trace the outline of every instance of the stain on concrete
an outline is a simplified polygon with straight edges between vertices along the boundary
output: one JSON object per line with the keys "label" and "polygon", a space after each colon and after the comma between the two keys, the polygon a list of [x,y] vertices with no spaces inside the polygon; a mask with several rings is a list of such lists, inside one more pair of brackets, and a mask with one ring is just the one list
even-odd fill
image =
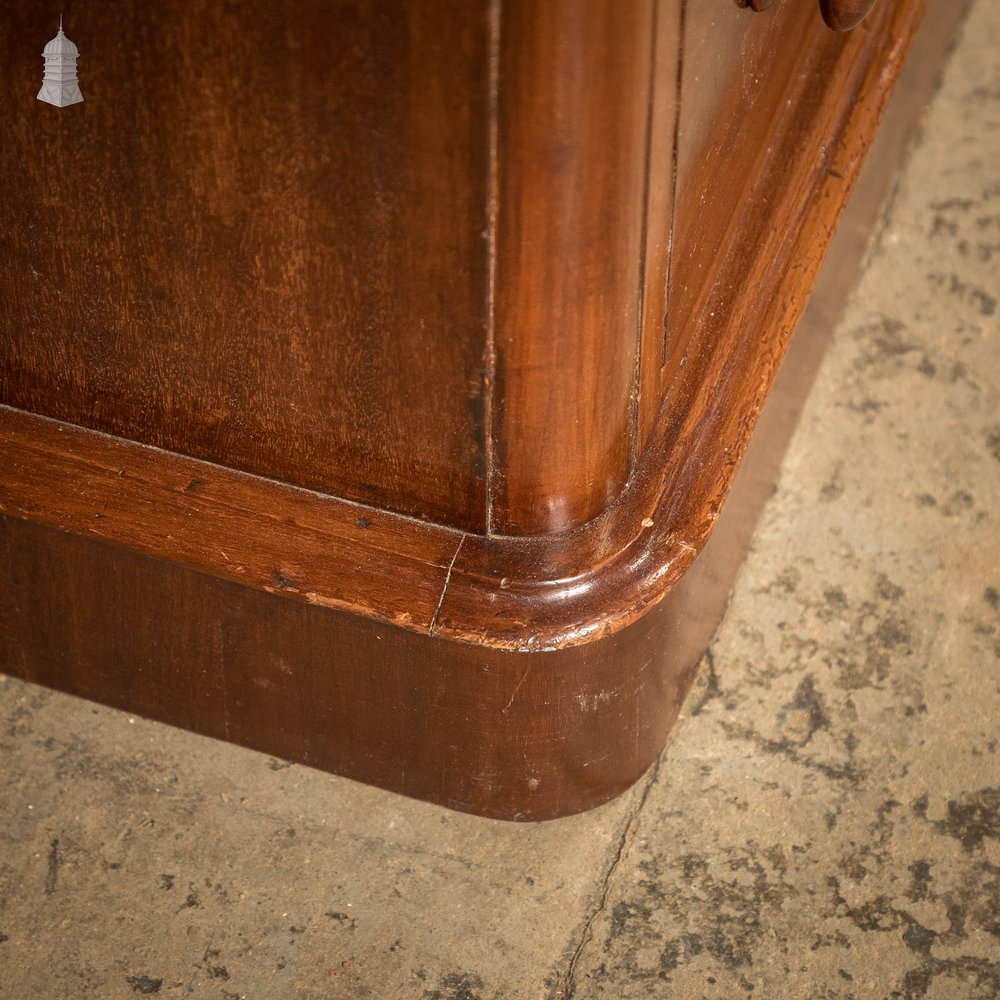
{"label": "stain on concrete", "polygon": [[422,993],[422,1000],[484,1000],[482,991],[484,987],[483,981],[477,974],[466,972],[452,972],[446,974],[442,977],[438,988],[426,990]]}
{"label": "stain on concrete", "polygon": [[[948,800],[945,819],[932,821],[934,828],[940,832],[959,840],[966,850],[971,851],[982,846],[985,838],[1000,839],[1000,788],[988,788],[975,792],[966,793],[957,800]],[[921,800],[921,813],[926,817],[926,804]]]}
{"label": "stain on concrete", "polygon": [[844,486],[842,479],[842,471],[843,467],[842,463],[838,463],[834,468],[830,476],[821,486],[819,494],[821,499],[826,502],[831,502],[835,501],[843,494]]}
{"label": "stain on concrete", "polygon": [[1000,462],[1000,425],[987,431],[985,437],[987,447],[993,458]]}
{"label": "stain on concrete", "polygon": [[794,698],[781,707],[777,721],[777,728],[783,741],[800,746],[807,744],[817,730],[829,727],[829,721],[825,713],[822,696],[816,690],[813,675],[807,675],[797,687]]}
{"label": "stain on concrete", "polygon": [[714,658],[711,648],[705,651],[702,664],[695,682],[694,693],[691,697],[692,701],[689,711],[690,715],[697,716],[712,699],[720,697],[721,693],[718,679],[715,669]]}
{"label": "stain on concrete", "polygon": [[46,895],[52,895],[56,889],[60,859],[59,856],[59,838],[53,838],[50,842],[47,858],[47,865],[44,886],[44,891]]}
{"label": "stain on concrete", "polygon": [[152,978],[143,974],[142,976],[131,976],[126,978],[126,982],[134,992],[143,995],[151,995],[159,993],[164,981],[160,978]]}
{"label": "stain on concrete", "polygon": [[928,276],[928,280],[934,285],[945,290],[950,294],[961,298],[973,304],[978,311],[985,317],[991,317],[996,313],[997,299],[982,288],[965,281],[956,273],[944,274],[931,272]]}
{"label": "stain on concrete", "polygon": [[912,883],[906,894],[909,899],[916,902],[926,899],[932,878],[931,871],[931,865],[926,861],[920,860],[913,863],[907,867],[912,877]]}

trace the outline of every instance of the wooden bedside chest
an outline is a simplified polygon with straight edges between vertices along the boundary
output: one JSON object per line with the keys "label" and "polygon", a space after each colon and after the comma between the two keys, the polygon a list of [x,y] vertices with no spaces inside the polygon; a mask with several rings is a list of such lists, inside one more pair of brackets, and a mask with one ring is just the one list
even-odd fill
{"label": "wooden bedside chest", "polygon": [[0,17],[0,404],[0,666],[13,675],[458,809],[508,818],[545,818],[587,808],[629,787],[657,756],[691,680],[719,599],[693,624],[700,598],[690,568],[712,529],[926,3],[884,0],[855,28],[868,3],[807,0],[439,0],[99,2],[66,6],[65,32],[78,47],[82,103],[60,108],[38,101],[42,47],[57,28],[33,1],[11,0]]}

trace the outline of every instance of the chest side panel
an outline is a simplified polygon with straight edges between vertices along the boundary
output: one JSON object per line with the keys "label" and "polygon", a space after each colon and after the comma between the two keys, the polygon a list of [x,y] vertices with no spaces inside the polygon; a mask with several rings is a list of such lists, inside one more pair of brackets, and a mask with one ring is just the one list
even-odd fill
{"label": "chest side panel", "polygon": [[83,103],[61,109],[36,100],[43,73],[42,48],[58,27],[32,2],[7,3],[0,25],[0,82],[5,102],[0,128],[0,402],[258,474],[474,530],[483,529],[485,500],[482,416],[486,241],[488,19],[484,10],[453,0],[424,4],[283,2],[217,3],[171,0],[149,5],[111,0],[78,6],[64,27],[80,50],[78,70]]}

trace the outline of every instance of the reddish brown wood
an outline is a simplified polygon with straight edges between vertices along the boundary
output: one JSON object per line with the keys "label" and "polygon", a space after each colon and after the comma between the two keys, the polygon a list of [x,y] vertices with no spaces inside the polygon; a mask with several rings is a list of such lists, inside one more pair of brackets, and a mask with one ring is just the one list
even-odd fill
{"label": "reddish brown wood", "polygon": [[[924,5],[880,7],[869,31],[837,36],[826,32],[815,15],[818,49],[790,50],[821,74],[806,73],[791,107],[784,104],[754,122],[759,147],[775,151],[758,188],[749,188],[748,199],[688,290],[691,313],[680,312],[675,336],[686,344],[687,365],[678,363],[642,462],[617,504],[579,530],[548,538],[494,539],[469,536],[458,553],[437,622],[438,632],[460,638],[541,648],[590,640],[631,622],[670,590],[690,564],[715,523],[756,419],[805,303],[820,262],[888,96],[884,81],[898,70]],[[675,242],[675,266],[687,255],[704,253],[704,244],[680,228]],[[713,147],[705,155],[716,181],[729,177]],[[787,79],[799,79],[789,67],[774,70]],[[715,236],[714,217],[704,225]],[[740,135],[729,135],[731,151]],[[672,297],[671,313],[680,308]]]}
{"label": "reddish brown wood", "polygon": [[777,482],[783,458],[833,332],[857,278],[858,271],[902,161],[916,133],[922,111],[939,78],[940,70],[964,13],[963,5],[930,5],[845,212],[825,258],[805,312],[754,429],[747,451],[731,486],[720,518],[694,564],[683,578],[685,599],[684,624],[675,653],[681,663],[699,657],[717,626],[758,519]]}
{"label": "reddish brown wood", "polygon": [[[490,272],[474,332],[481,393],[459,380],[482,428],[484,519],[486,470],[492,468],[493,529],[529,532],[517,538],[472,530],[451,512],[427,524],[392,511],[398,492],[368,507],[20,410],[0,406],[1,628],[4,669],[89,697],[458,808],[512,818],[553,816],[595,805],[633,781],[656,755],[686,687],[704,633],[688,624],[704,597],[705,568],[687,572],[714,524],[917,22],[921,0],[879,7],[861,31],[837,36],[823,28],[817,9],[785,3],[760,16],[726,5],[732,20],[718,40],[729,66],[708,62],[704,93],[689,59],[711,48],[701,5],[639,5],[617,19],[595,3],[610,40],[606,50],[570,6],[558,5],[578,49],[544,35],[546,13],[513,1],[482,13],[487,104],[498,116],[479,138],[497,157],[480,178]],[[403,393],[380,402],[415,435],[452,426],[455,368],[427,380],[428,400],[448,383],[441,422],[420,429]],[[547,410],[569,420],[573,413],[609,446],[602,452],[581,437],[580,472],[570,468],[567,446],[581,431],[538,419]],[[649,348],[672,263],[666,367]],[[12,210],[16,233],[2,251],[21,281],[27,199]],[[0,315],[5,345],[36,305],[16,283],[17,299]],[[510,469],[528,476],[532,448],[553,457],[534,484],[539,491],[511,490]],[[549,136],[530,117],[539,108],[562,109],[551,134],[573,142],[531,147]],[[603,271],[587,212],[623,228],[608,232]],[[589,95],[577,108],[545,54]],[[555,177],[578,193],[575,217],[561,188],[542,196]],[[548,249],[537,258],[554,286],[526,266],[540,239]],[[559,302],[581,323],[544,324]],[[8,354],[3,373],[16,386],[25,373]],[[423,510],[426,469],[408,485]],[[663,161],[675,162],[679,198],[672,200],[674,175],[659,177]],[[67,382],[54,382],[51,399],[76,398]],[[612,72],[606,51],[633,55]],[[508,141],[526,157],[521,182]],[[596,73],[592,81],[571,60],[573,51]],[[525,327],[509,325],[511,303],[521,310]],[[636,137],[627,154],[605,145]],[[577,372],[536,366],[572,361]],[[600,112],[600,92],[620,116]],[[389,116],[389,132],[410,119]],[[584,294],[597,288],[600,309]]]}
{"label": "reddish brown wood", "polygon": [[463,536],[453,529],[418,522],[119,439],[0,406],[0,443],[4,457],[0,512],[75,534],[106,540],[136,551],[267,591],[284,593],[323,606],[342,607],[423,632],[429,630],[452,559]]}
{"label": "reddish brown wood", "polygon": [[0,183],[11,196],[0,199],[0,402],[263,475],[472,530],[485,529],[484,361],[486,315],[489,25],[481,5],[448,0],[428,5],[258,0],[231,6],[206,0],[80,4],[66,10],[66,31],[79,45],[84,104],[59,110],[35,101],[42,70],[41,49],[58,25],[58,10],[19,0],[5,4],[0,24]]}
{"label": "reddish brown wood", "polygon": [[[723,316],[732,308],[754,308],[747,290],[754,288],[759,275],[783,260],[781,242],[787,239],[788,227],[768,224],[803,198],[802,182],[816,184],[809,174],[822,169],[822,148],[831,118],[803,129],[802,108],[813,106],[828,84],[830,93],[853,91],[859,81],[851,79],[866,40],[830,35],[810,4],[782,3],[763,16],[723,19],[715,5],[694,5],[687,16],[686,44],[692,53],[682,80],[683,102],[675,236],[678,250],[673,261],[670,308],[672,321],[662,388],[665,392],[690,361],[697,361],[697,349],[689,342],[701,316]],[[819,107],[834,120],[848,109],[830,98]],[[809,151],[795,149],[805,139],[813,144]],[[774,137],[770,144],[759,141],[762,133]],[[701,338],[710,349],[713,341]]]}
{"label": "reddish brown wood", "polygon": [[494,460],[491,487],[491,531],[507,535],[553,533],[584,523],[608,507],[621,491],[629,475],[641,298],[648,134],[655,38],[652,0],[639,0],[624,6],[614,0],[552,0],[546,3],[503,3],[499,43],[498,114],[498,195],[495,286],[495,389],[492,403]]}

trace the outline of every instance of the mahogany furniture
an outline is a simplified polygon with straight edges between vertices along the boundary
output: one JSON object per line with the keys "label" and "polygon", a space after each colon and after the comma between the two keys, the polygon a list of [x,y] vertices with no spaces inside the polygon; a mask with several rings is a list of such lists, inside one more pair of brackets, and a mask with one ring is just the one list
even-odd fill
{"label": "mahogany furniture", "polygon": [[730,0],[463,0],[246,2],[97,0],[64,9],[66,32],[78,46],[83,103],[59,109],[37,101],[41,47],[54,31],[34,1],[10,0],[0,21],[0,169],[6,194],[0,209],[0,667],[13,675],[461,810],[514,819],[555,817],[600,803],[634,783],[661,750],[729,581],[704,589],[713,565],[696,559],[714,525],[926,3],[885,0],[847,33],[868,4],[786,0],[742,7]]}

